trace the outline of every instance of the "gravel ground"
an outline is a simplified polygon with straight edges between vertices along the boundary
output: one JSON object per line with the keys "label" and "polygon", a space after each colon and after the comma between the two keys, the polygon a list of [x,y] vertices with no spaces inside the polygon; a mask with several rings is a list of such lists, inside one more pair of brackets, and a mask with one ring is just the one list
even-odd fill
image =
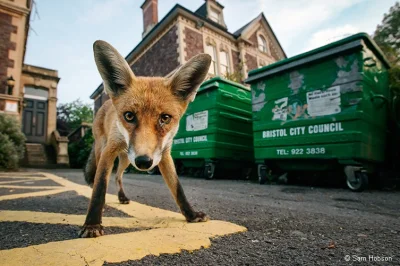
{"label": "gravel ground", "polygon": [[[233,180],[218,180],[206,181],[201,179],[181,177],[181,181],[188,199],[196,209],[204,211],[214,219],[224,220],[248,227],[248,232],[213,239],[210,248],[170,255],[148,256],[139,261],[129,261],[113,265],[190,265],[194,264],[207,265],[400,265],[400,193],[375,190],[371,190],[360,193],[354,193],[342,188],[332,187],[320,187],[269,185],[261,186],[253,182]],[[124,180],[126,193],[129,198],[141,203],[174,211],[178,210],[161,176],[126,174]],[[75,182],[84,184],[82,172],[71,170],[51,170],[51,172]],[[109,193],[117,193],[113,180],[109,188]],[[375,261],[387,256],[388,262]],[[344,260],[348,254],[349,261]]]}
{"label": "gravel ground", "polygon": [[[59,213],[66,214],[85,215],[88,207],[89,201],[86,197],[80,196],[74,191],[70,191],[66,192],[60,193],[59,194],[36,197],[17,199],[0,201],[0,210],[17,210],[21,211],[24,210],[28,211],[47,212]],[[116,209],[110,207],[106,205],[103,213],[104,217],[130,217],[130,216]],[[23,192],[32,192],[26,190]]]}

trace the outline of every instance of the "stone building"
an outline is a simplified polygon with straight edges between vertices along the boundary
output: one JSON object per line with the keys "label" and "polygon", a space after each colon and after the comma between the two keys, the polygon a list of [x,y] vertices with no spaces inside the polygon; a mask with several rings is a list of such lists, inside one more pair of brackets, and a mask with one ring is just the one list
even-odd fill
{"label": "stone building", "polygon": [[[27,152],[25,158],[25,162],[30,165],[47,164],[51,163],[58,164],[68,164],[67,143],[67,139],[59,136],[56,129],[56,122],[57,86],[60,79],[56,70],[24,64],[32,4],[32,0],[0,0],[0,113],[4,113],[16,116],[21,122],[23,132],[27,139]],[[46,156],[49,150],[53,150],[50,156]]]}
{"label": "stone building", "polygon": [[[193,12],[178,4],[174,6],[162,20],[158,21],[158,0],[145,0],[141,7],[143,11],[143,27],[142,40],[125,58],[137,76],[167,76],[171,74],[181,65],[197,54],[202,53],[207,53],[211,55],[213,60],[208,77],[233,75],[243,81],[247,76],[248,71],[286,58],[286,55],[263,13],[258,16],[236,31],[232,33],[228,31],[224,18],[224,6],[214,0],[206,0],[202,6]],[[101,84],[90,96],[95,102],[95,113],[102,104],[108,99]]]}

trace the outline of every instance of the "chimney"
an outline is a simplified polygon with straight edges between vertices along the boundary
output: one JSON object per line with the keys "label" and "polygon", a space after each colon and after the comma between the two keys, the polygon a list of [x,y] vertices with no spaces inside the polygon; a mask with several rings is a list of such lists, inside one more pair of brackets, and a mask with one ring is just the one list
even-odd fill
{"label": "chimney", "polygon": [[143,11],[143,24],[144,28],[143,30],[142,37],[145,37],[148,32],[158,23],[158,0],[145,0],[141,7]]}

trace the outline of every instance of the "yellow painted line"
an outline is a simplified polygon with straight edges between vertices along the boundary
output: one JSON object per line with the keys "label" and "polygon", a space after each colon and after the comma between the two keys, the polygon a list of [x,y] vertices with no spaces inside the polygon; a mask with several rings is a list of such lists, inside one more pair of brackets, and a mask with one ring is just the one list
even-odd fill
{"label": "yellow painted line", "polygon": [[[111,207],[115,208],[131,216],[136,217],[140,217],[143,219],[152,219],[173,218],[184,219],[182,214],[150,206],[131,201],[130,204],[120,204],[117,196],[112,194],[106,193],[106,204]],[[80,185],[72,182],[60,177],[51,174],[45,173],[40,173],[47,177],[55,182],[59,183],[61,185],[74,190],[80,195],[84,196],[90,199],[92,194],[92,190],[89,186],[85,185]]]}
{"label": "yellow painted line", "polygon": [[23,193],[15,194],[0,196],[0,201],[7,200],[11,200],[15,199],[33,197],[44,196],[61,193],[66,191],[70,191],[71,189],[64,188],[62,189],[57,189],[41,191],[28,193]]}
{"label": "yellow painted line", "polygon": [[179,253],[183,250],[194,251],[202,247],[206,248],[210,246],[210,237],[213,237],[245,231],[245,228],[235,225],[227,226],[226,223],[217,223],[220,221],[210,221],[214,230],[210,231],[208,227],[201,227],[202,223],[188,224],[188,228],[184,230],[177,228],[163,228],[113,235],[103,236],[98,238],[88,239],[77,239],[50,243],[21,248],[0,251],[0,259],[3,265],[28,265],[32,266],[55,265],[61,265],[76,266],[87,265],[100,266],[106,261],[112,263],[116,263],[129,260],[137,260],[149,255],[154,255]]}
{"label": "yellow painted line", "polygon": [[[60,224],[75,225],[82,226],[85,220],[86,215],[77,215],[57,213],[44,212],[26,211],[16,211],[0,210],[0,222],[22,222],[37,223],[56,224]],[[111,226],[115,227],[130,228],[144,228],[139,223],[138,219],[132,218],[110,217],[103,217],[103,225],[107,227]]]}
{"label": "yellow painted line", "polygon": [[47,178],[39,178],[41,179],[37,178],[39,179],[26,179],[22,180],[6,181],[0,181],[0,184],[12,184],[17,183],[32,182],[43,180],[50,180]]}
{"label": "yellow painted line", "polygon": [[31,185],[33,186],[25,186],[7,185],[0,185],[0,188],[20,189],[64,189],[64,187],[60,186],[34,186],[34,184]]}
{"label": "yellow painted line", "polygon": [[[72,265],[103,265],[104,261],[116,263],[129,260],[137,260],[149,255],[153,255],[178,253],[182,250],[191,251],[210,246],[210,238],[247,231],[245,227],[222,221],[213,220],[203,223],[187,223],[182,214],[149,206],[132,201],[127,205],[119,204],[116,195],[106,194],[106,204],[134,217],[129,218],[121,217],[102,217],[106,235],[98,238],[90,239],[75,239],[6,250],[0,250],[0,261],[5,265]],[[25,211],[0,211],[0,221],[22,221],[36,223],[65,224],[82,225],[86,215],[71,215],[56,213],[49,213]],[[74,190],[80,195],[90,198],[93,190],[89,187],[77,184],[60,177],[46,173],[40,173],[66,188],[40,192],[26,193],[22,195],[36,196],[40,194],[45,195],[70,190]],[[113,235],[107,235],[107,226],[114,226],[128,228],[153,228],[153,229]]]}

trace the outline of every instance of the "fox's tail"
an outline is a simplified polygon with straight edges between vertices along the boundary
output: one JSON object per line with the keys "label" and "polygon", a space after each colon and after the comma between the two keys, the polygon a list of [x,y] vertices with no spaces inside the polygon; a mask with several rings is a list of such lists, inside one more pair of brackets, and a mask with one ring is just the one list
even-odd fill
{"label": "fox's tail", "polygon": [[84,174],[86,182],[90,185],[94,184],[94,180],[96,172],[97,167],[96,163],[95,150],[95,144],[93,143],[92,149],[88,159],[86,165],[84,169]]}

